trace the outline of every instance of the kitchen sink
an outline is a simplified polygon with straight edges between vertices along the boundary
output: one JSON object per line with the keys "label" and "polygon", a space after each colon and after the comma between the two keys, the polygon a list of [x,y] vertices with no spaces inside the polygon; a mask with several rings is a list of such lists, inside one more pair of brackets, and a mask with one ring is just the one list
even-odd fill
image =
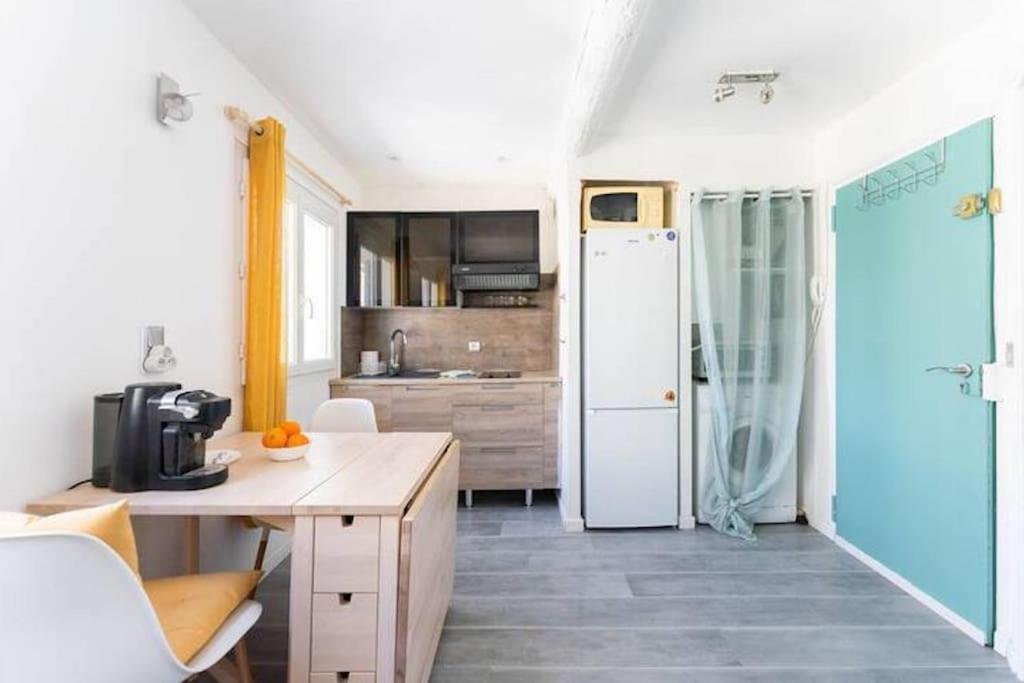
{"label": "kitchen sink", "polygon": [[404,370],[395,375],[380,374],[376,375],[365,375],[361,374],[354,377],[357,379],[393,380],[424,379],[436,379],[441,375],[439,370],[426,369],[422,370]]}
{"label": "kitchen sink", "polygon": [[520,378],[522,375],[522,371],[516,370],[497,369],[493,370],[486,370],[478,374],[478,377],[482,379],[505,379]]}

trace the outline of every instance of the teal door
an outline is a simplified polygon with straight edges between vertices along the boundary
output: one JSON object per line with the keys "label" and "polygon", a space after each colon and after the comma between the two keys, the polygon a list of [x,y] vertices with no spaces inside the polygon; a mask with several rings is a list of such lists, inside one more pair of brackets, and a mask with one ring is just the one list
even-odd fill
{"label": "teal door", "polygon": [[993,362],[992,225],[987,211],[969,219],[954,217],[952,209],[967,192],[985,194],[992,185],[992,122],[987,119],[878,171],[836,193],[837,485],[835,512],[838,535],[972,624],[991,641],[994,624],[994,408],[980,397],[981,364]]}

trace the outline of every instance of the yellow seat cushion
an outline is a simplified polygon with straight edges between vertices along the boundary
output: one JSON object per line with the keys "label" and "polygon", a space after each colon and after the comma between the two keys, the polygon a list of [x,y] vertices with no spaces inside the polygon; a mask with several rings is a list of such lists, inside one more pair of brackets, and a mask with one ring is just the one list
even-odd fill
{"label": "yellow seat cushion", "polygon": [[131,523],[127,500],[122,500],[115,503],[65,512],[37,518],[27,522],[21,530],[26,531],[63,531],[90,534],[100,539],[113,549],[125,562],[138,577],[139,564],[135,538]]}
{"label": "yellow seat cushion", "polygon": [[157,614],[159,621],[173,652],[182,663],[187,663],[213,636],[227,618],[247,597],[255,587],[262,573],[258,571],[241,571],[188,575],[143,581],[143,586]]}

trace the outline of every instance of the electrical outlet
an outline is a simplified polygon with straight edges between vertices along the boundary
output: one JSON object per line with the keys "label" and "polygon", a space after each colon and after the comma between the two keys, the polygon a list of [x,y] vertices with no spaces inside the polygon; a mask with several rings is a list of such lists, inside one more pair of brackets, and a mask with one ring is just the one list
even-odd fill
{"label": "electrical outlet", "polygon": [[481,345],[480,341],[474,340],[468,342],[468,352],[481,352]]}

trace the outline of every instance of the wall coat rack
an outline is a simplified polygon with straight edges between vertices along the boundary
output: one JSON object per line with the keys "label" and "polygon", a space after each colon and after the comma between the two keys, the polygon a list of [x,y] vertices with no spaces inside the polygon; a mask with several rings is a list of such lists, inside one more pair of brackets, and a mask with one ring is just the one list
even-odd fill
{"label": "wall coat rack", "polygon": [[866,174],[860,182],[861,198],[856,208],[865,212],[872,206],[880,206],[891,200],[896,200],[904,193],[915,193],[924,185],[934,186],[945,169],[946,161],[946,138],[943,138],[935,147],[922,153],[926,163],[922,166],[912,161],[905,161],[874,173]]}

